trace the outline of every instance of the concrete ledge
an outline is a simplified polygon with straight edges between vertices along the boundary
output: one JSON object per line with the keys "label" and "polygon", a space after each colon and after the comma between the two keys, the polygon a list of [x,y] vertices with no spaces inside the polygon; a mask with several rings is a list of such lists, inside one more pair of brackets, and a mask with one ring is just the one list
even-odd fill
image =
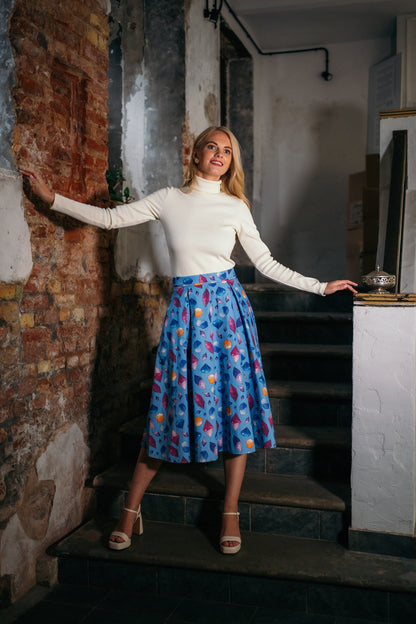
{"label": "concrete ledge", "polygon": [[414,536],[406,535],[392,534],[374,531],[358,530],[349,528],[349,550],[398,557],[416,558],[416,539]]}
{"label": "concrete ledge", "polygon": [[354,297],[354,305],[369,306],[416,306],[416,294],[404,293],[400,294],[380,293],[367,293],[363,294],[359,294]]}

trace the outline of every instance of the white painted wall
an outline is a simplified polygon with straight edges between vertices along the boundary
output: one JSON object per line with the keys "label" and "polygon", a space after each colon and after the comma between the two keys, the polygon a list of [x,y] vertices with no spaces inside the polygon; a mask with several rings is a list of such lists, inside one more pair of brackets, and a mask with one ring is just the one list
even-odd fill
{"label": "white painted wall", "polygon": [[305,274],[315,276],[322,280],[341,278],[345,273],[345,218],[348,193],[348,175],[365,168],[368,85],[369,68],[390,54],[390,41],[385,39],[330,45],[330,71],[334,76],[332,82],[326,82],[319,74],[325,69],[323,52],[264,57],[256,65],[255,99],[254,108],[256,121],[255,128],[256,154],[261,153],[261,173],[261,189],[256,218],[263,238],[279,261]]}
{"label": "white painted wall", "polygon": [[25,219],[23,203],[23,196],[21,176],[16,172],[0,168],[0,222],[2,226],[0,230],[0,281],[9,282],[17,282],[26,280],[30,275],[32,268],[32,259],[29,228]]}
{"label": "white painted wall", "polygon": [[395,307],[361,306],[355,305],[354,311],[352,466],[352,528],[380,532],[414,535],[416,516],[416,457],[415,436],[416,398],[415,389],[416,367],[416,307]]}
{"label": "white painted wall", "polygon": [[398,16],[397,21],[397,52],[402,55],[401,103],[401,108],[412,108],[416,107],[416,14]]}
{"label": "white painted wall", "polygon": [[220,119],[220,60],[219,55],[220,49],[219,36],[220,30],[203,17],[203,3],[199,0],[191,0],[187,7],[186,20],[186,109],[188,131],[196,137],[201,132],[210,125],[219,125]]}

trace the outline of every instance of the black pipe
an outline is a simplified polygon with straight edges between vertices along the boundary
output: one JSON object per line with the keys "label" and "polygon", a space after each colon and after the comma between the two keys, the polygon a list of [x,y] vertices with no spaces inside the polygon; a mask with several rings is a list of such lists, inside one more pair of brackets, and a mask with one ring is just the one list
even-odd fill
{"label": "black pipe", "polygon": [[329,71],[329,52],[327,48],[323,47],[318,47],[299,49],[295,50],[277,51],[266,52],[262,50],[241,21],[240,20],[230,5],[227,0],[223,0],[229,11],[252,43],[260,55],[267,56],[286,54],[305,53],[315,51],[323,51],[325,55],[325,69],[320,75],[327,81],[332,80],[333,76]]}

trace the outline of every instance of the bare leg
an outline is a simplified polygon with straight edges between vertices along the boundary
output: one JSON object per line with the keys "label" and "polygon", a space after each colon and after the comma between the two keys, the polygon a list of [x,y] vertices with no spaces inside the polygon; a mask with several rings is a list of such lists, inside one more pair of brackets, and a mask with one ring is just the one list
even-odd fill
{"label": "bare leg", "polygon": [[[124,506],[130,509],[137,510],[141,502],[143,496],[148,486],[158,470],[162,462],[160,460],[149,457],[143,447],[140,451],[132,479],[129,492]],[[114,530],[123,532],[130,536],[132,531],[135,518],[134,514],[127,512],[123,512]],[[110,536],[110,541],[123,542],[122,538],[115,536]]]}
{"label": "bare leg", "polygon": [[[224,454],[225,493],[223,512],[238,512],[238,502],[246,465],[247,455],[238,455]],[[234,516],[223,516],[222,527],[220,537],[227,535],[240,536],[238,517]],[[224,546],[235,546],[238,542],[225,542]]]}

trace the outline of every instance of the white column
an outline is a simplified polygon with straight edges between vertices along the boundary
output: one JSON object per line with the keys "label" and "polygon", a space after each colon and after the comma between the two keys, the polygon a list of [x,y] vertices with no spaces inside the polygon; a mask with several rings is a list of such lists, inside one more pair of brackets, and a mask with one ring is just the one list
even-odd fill
{"label": "white column", "polygon": [[394,131],[407,130],[407,186],[405,196],[405,201],[400,278],[399,289],[400,293],[416,293],[416,115],[410,112],[405,116],[396,117],[393,112],[391,117],[381,119],[380,124],[380,195],[379,218],[379,237],[377,255],[377,264],[383,266],[384,253],[389,201],[392,159],[392,139]]}
{"label": "white column", "polygon": [[415,423],[416,413],[415,387],[416,373],[416,295],[381,296],[371,295],[358,300],[354,308],[353,404],[352,451],[352,530],[369,531],[410,536],[415,536],[416,508],[416,463],[415,459],[416,431]]}

